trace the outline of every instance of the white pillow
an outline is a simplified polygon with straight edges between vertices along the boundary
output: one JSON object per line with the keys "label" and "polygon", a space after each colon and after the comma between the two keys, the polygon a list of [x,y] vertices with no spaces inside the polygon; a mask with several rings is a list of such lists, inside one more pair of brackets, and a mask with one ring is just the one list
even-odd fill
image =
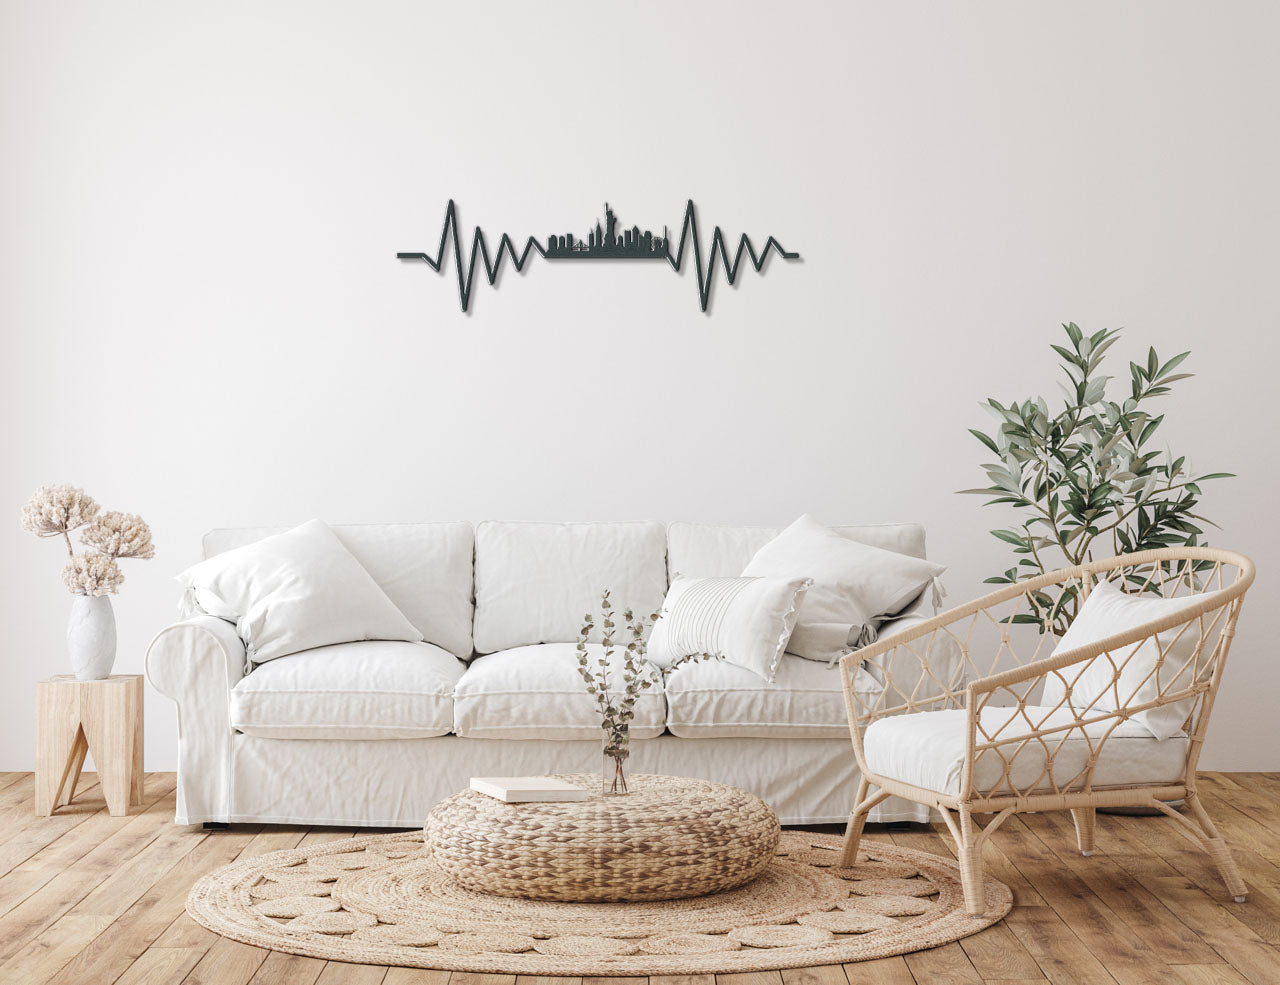
{"label": "white pillow", "polygon": [[234,622],[247,648],[250,662],[258,663],[313,647],[362,640],[394,640],[422,643],[424,639],[329,528],[321,520],[312,520],[294,529],[207,559],[177,576],[203,612]]}
{"label": "white pillow", "polygon": [[[1079,665],[1062,668],[1060,672],[1072,686],[1070,706],[1079,712],[1089,709],[1111,711],[1155,700],[1162,691],[1180,690],[1193,683],[1194,668],[1190,661],[1203,635],[1200,619],[1183,626],[1174,627],[1142,642],[1125,645],[1095,659],[1087,666]],[[1132,630],[1195,604],[1202,599],[1195,596],[1167,599],[1126,594],[1110,582],[1099,582],[1092,590],[1054,652],[1062,652]],[[1191,711],[1195,697],[1141,712],[1131,717],[1161,740],[1177,735]],[[1041,704],[1052,708],[1061,702],[1065,694],[1062,680],[1054,674],[1047,678]],[[1154,674],[1161,650],[1165,651],[1164,662]],[[1214,614],[1207,612],[1203,618],[1206,629]]]}
{"label": "white pillow", "polygon": [[796,615],[811,581],[806,578],[785,578],[742,577],[738,578],[677,578],[671,586],[648,641],[647,660],[666,670],[683,658],[700,654],[710,654],[752,671],[772,684],[778,661],[785,650],[795,624]]}
{"label": "white pillow", "polygon": [[828,529],[806,514],[761,548],[744,569],[743,576],[809,577],[814,584],[808,589],[788,651],[808,659],[833,661],[853,649],[875,641],[877,625],[916,598],[926,586],[947,569],[942,565],[860,543]]}

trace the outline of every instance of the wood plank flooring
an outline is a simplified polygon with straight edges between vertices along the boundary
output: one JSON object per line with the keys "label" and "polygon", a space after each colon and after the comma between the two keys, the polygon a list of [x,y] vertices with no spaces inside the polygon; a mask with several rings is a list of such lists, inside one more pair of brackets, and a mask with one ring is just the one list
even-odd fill
{"label": "wood plank flooring", "polygon": [[[960,942],[900,957],[860,963],[751,974],[613,979],[480,975],[328,962],[254,948],[219,937],[191,921],[184,913],[185,896],[195,879],[218,866],[263,852],[354,836],[354,829],[241,825],[219,832],[173,825],[174,774],[147,774],[142,805],[123,818],[109,816],[94,777],[87,774],[75,802],[50,818],[34,817],[31,774],[0,774],[0,984],[5,985],[527,985],[1101,985],[1278,985],[1280,981],[1280,773],[1201,774],[1201,786],[1208,809],[1235,852],[1251,894],[1246,904],[1231,903],[1210,861],[1166,818],[1099,815],[1096,855],[1086,859],[1076,853],[1069,815],[1025,815],[1011,819],[985,844],[984,866],[1014,890],[1015,907],[1005,921]],[[928,825],[868,826],[868,837],[951,855],[950,841]]]}

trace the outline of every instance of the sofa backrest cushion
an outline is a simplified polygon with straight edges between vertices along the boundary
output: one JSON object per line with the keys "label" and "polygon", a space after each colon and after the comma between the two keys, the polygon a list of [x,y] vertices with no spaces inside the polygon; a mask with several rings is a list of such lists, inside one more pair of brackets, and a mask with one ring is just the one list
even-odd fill
{"label": "sofa backrest cushion", "polygon": [[[371,524],[331,524],[330,528],[425,640],[465,660],[472,656],[472,566],[474,547],[474,530],[468,522],[439,523]],[[284,531],[285,527],[218,528],[204,535],[203,554],[207,558]]]}
{"label": "sofa backrest cushion", "polygon": [[[678,576],[696,578],[741,576],[746,566],[763,546],[780,534],[783,528],[726,526],[683,522],[674,522],[668,528],[668,569],[671,580]],[[833,530],[863,544],[919,558],[925,558],[925,531],[923,525],[916,523],[886,523],[879,524],[832,526]]]}
{"label": "sofa backrest cushion", "polygon": [[622,637],[621,612],[629,606],[639,617],[659,610],[667,590],[665,527],[659,522],[578,523],[510,522],[484,521],[476,527],[475,610],[474,640],[477,653],[487,653],[525,645],[576,641],[585,613],[594,614],[596,626],[592,641],[600,639],[599,595],[607,588],[618,611],[619,641]]}

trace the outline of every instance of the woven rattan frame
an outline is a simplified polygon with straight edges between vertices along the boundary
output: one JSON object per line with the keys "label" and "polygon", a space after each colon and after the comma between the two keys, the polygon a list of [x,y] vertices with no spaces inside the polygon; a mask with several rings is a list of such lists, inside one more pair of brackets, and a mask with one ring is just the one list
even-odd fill
{"label": "woven rattan frame", "polygon": [[[862,775],[844,840],[844,861],[854,859],[868,810],[893,794],[938,809],[956,842],[969,913],[981,913],[984,907],[980,859],[983,841],[1014,812],[1071,810],[1081,854],[1092,854],[1097,807],[1152,806],[1180,822],[1180,827],[1211,856],[1236,902],[1246,899],[1246,887],[1227,846],[1200,802],[1195,783],[1197,762],[1244,596],[1254,577],[1254,564],[1242,554],[1209,548],[1179,547],[1114,557],[1048,573],[992,593],[841,658],[843,688],[854,750]],[[876,719],[891,715],[964,707],[967,717],[964,766],[958,795],[927,790],[876,774],[868,768],[863,745],[864,732]],[[1074,589],[1079,603],[1101,579],[1133,594],[1198,599],[1177,612],[1128,632],[1048,656],[1057,644],[1054,636],[1014,620],[1043,608],[1044,588]],[[1183,701],[1192,702],[1184,726],[1190,740],[1182,782],[1157,786],[1094,787],[1093,778],[1102,749],[1116,728],[1139,712]],[[1071,686],[1087,666],[1109,660],[1114,681],[1143,644],[1153,642],[1163,665],[1174,641],[1188,632],[1197,637],[1193,655],[1180,665],[1169,664],[1168,687],[1157,670],[1144,679],[1156,683],[1157,696],[1140,704],[1117,685],[1109,694],[1117,708],[1071,707]],[[1068,712],[1066,725],[1026,714],[1033,694],[1051,676],[1061,681],[1066,695],[1051,710]],[[1054,773],[1053,754],[1072,735],[1091,743],[1086,766],[1068,779]],[[981,756],[997,756],[1003,767],[1000,782],[983,790],[975,787],[975,760]],[[1047,763],[1034,781],[1013,781],[1013,764],[1021,753]],[[981,722],[984,707],[1009,706],[1011,722],[988,735]],[[854,689],[854,675],[861,666],[884,682],[878,694]],[[957,648],[963,659],[941,675],[934,655]],[[994,813],[985,828],[978,827],[974,814]],[[1185,799],[1190,818],[1167,805]]]}

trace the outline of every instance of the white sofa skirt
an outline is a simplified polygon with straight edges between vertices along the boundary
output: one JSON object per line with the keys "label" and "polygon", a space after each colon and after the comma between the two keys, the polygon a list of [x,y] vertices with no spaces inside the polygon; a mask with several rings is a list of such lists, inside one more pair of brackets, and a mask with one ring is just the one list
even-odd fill
{"label": "white sofa skirt", "polygon": [[[421,827],[428,811],[444,798],[467,787],[471,776],[534,775],[556,772],[602,773],[602,754],[599,742],[475,739],[452,736],[377,741],[269,739],[231,733],[225,784],[212,783],[200,791],[180,783],[176,821],[187,824],[205,822],[322,824],[399,828]],[[844,823],[850,815],[859,772],[849,739],[683,738],[667,735],[633,742],[629,765],[632,773],[660,773],[703,778],[731,784],[758,795],[773,807],[783,824]],[[872,822],[928,821],[929,809],[892,797],[870,812]]]}

